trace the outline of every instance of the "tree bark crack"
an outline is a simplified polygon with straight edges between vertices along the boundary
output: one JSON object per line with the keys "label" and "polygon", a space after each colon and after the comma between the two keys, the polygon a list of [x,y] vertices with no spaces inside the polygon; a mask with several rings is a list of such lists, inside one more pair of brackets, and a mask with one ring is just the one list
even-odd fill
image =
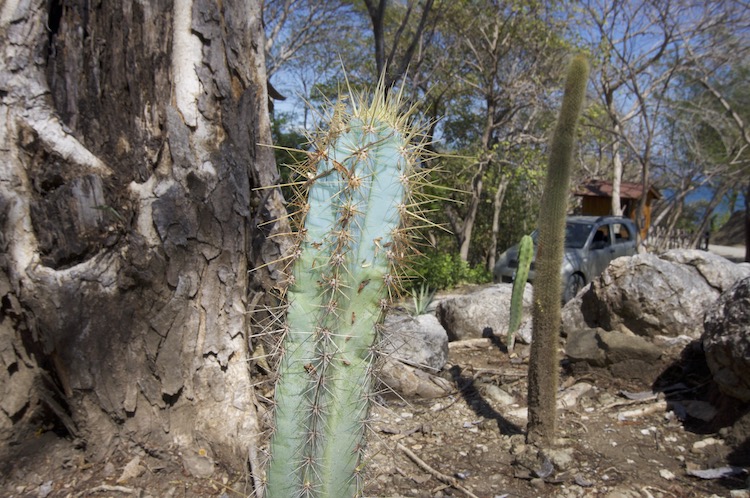
{"label": "tree bark crack", "polygon": [[[0,56],[1,60],[0,149],[9,159],[0,172],[0,221],[7,245],[0,290],[18,301],[18,321],[28,329],[39,355],[25,355],[36,369],[34,358],[42,358],[63,389],[74,427],[96,455],[105,456],[119,433],[136,442],[187,447],[205,439],[218,459],[236,468],[257,470],[260,427],[256,406],[247,304],[250,288],[262,308],[280,275],[275,264],[248,275],[248,267],[275,261],[289,241],[268,235],[286,232],[283,200],[276,189],[252,215],[249,204],[254,190],[278,179],[272,152],[257,148],[259,142],[270,143],[260,17],[258,2],[177,0],[170,4],[131,2],[91,10],[83,0],[68,1],[54,33],[45,31],[48,1],[7,2],[0,7]],[[85,243],[68,253],[52,256],[69,231]],[[25,345],[19,344],[8,363],[20,373]],[[266,234],[250,223],[253,215],[258,223],[279,218]],[[13,406],[0,405],[0,418],[27,401],[21,396]],[[49,266],[47,258],[70,266]],[[58,220],[47,215],[66,211]]]}

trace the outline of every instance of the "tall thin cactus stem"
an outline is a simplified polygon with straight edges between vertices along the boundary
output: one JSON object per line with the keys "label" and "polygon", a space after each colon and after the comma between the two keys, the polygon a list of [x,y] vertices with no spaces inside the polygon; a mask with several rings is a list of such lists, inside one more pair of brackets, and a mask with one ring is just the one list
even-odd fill
{"label": "tall thin cactus stem", "polygon": [[563,256],[565,224],[577,123],[583,106],[589,71],[588,61],[582,56],[575,56],[569,66],[561,109],[551,146],[546,180],[540,210],[538,225],[539,233],[535,269],[532,316],[533,322],[533,337],[529,362],[528,412],[529,416],[527,441],[544,445],[552,444],[556,430],[556,398],[559,371],[558,358],[559,334],[561,319],[561,271]]}
{"label": "tall thin cactus stem", "polygon": [[519,328],[521,323],[523,312],[523,297],[534,252],[534,245],[532,237],[528,235],[524,235],[520,242],[518,252],[518,263],[512,291],[509,325],[506,344],[509,353],[514,350],[515,334]]}

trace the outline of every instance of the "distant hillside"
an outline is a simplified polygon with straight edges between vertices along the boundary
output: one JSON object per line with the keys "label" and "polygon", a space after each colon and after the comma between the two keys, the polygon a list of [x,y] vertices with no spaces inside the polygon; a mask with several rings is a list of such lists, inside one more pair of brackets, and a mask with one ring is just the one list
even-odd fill
{"label": "distant hillside", "polygon": [[745,211],[735,211],[730,217],[730,219],[716,233],[711,235],[711,244],[730,246],[739,245],[745,245],[745,239],[744,223]]}

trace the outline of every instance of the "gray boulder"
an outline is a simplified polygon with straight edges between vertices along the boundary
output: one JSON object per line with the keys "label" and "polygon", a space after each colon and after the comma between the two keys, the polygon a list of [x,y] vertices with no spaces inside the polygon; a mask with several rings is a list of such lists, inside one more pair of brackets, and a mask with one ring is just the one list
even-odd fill
{"label": "gray boulder", "polygon": [[711,306],[706,314],[702,342],[708,365],[715,381],[724,393],[745,402],[750,401],[750,276],[738,281]]}
{"label": "gray boulder", "polygon": [[578,329],[570,331],[567,338],[565,349],[565,353],[568,359],[573,362],[585,362],[596,367],[609,367],[611,371],[624,378],[637,378],[650,375],[652,367],[662,354],[661,348],[655,345],[648,340],[629,333],[618,331],[606,331],[598,327],[597,329]]}
{"label": "gray boulder", "polygon": [[617,330],[623,326],[640,336],[652,338],[657,335],[672,337],[684,335],[694,338],[700,338],[705,310],[727,289],[739,278],[750,275],[750,268],[732,262],[714,254],[697,250],[672,250],[660,256],[652,254],[641,254],[614,260],[602,274],[563,308],[563,332],[566,334],[573,330],[598,327],[608,331]]}
{"label": "gray boulder", "polygon": [[435,372],[440,371],[448,360],[448,335],[435,316],[430,314],[426,314],[414,317],[407,314],[387,314],[384,324],[381,348],[383,353],[404,363]]}
{"label": "gray boulder", "polygon": [[451,382],[437,375],[432,374],[404,363],[394,358],[387,358],[384,362],[378,376],[378,380],[389,389],[403,397],[417,397],[425,399],[429,399],[451,395],[455,390]]}
{"label": "gray boulder", "polygon": [[593,329],[584,328],[572,330],[568,332],[565,347],[565,354],[571,361],[576,362],[582,361],[597,367],[603,367],[607,365],[606,351],[601,346],[598,336],[599,331],[605,332],[601,328]]}
{"label": "gray boulder", "polygon": [[750,276],[750,266],[736,263],[716,254],[700,250],[672,250],[661,255],[662,259],[678,264],[686,265],[693,271],[704,279],[707,284],[713,288],[720,294],[731,288],[736,281],[743,276]]}
{"label": "gray boulder", "polygon": [[[510,304],[512,292],[512,284],[496,284],[466,295],[458,296],[442,300],[437,306],[436,313],[438,319],[447,332],[450,341],[455,341],[486,337],[493,335],[504,339],[507,332],[510,316]],[[528,343],[531,338],[531,314],[532,288],[530,284],[525,285],[523,300],[523,316],[520,329],[516,336],[522,341]]]}

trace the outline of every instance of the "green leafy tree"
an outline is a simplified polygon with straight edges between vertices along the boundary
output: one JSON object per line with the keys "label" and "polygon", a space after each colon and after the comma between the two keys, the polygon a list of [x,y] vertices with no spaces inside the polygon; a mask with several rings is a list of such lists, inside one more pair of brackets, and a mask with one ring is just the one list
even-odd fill
{"label": "green leafy tree", "polygon": [[[545,4],[529,1],[486,1],[464,5],[463,16],[455,18],[463,55],[458,70],[462,88],[454,106],[450,105],[445,134],[455,132],[456,142],[466,144],[468,155],[473,159],[466,169],[469,178],[461,185],[467,191],[462,207],[446,206],[447,216],[458,243],[461,259],[468,260],[475,230],[482,211],[490,213],[490,239],[484,247],[485,262],[489,263],[495,257],[486,257],[488,248],[496,253],[499,215],[506,190],[514,177],[513,153],[521,148],[543,144],[545,140],[539,124],[547,108],[547,98],[553,87],[550,69],[559,58],[565,43],[555,32],[560,13]],[[491,172],[494,180],[489,198],[486,185]]]}

